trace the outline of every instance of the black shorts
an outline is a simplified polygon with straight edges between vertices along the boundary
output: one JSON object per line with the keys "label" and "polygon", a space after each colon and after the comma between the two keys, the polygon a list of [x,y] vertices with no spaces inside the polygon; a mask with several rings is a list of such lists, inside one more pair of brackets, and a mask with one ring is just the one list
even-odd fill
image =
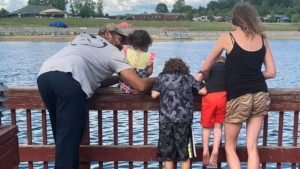
{"label": "black shorts", "polygon": [[159,124],[159,136],[158,147],[157,156],[159,160],[168,161],[166,160],[177,161],[184,161],[188,159],[189,159],[188,151],[188,147],[189,139],[191,136],[191,124],[183,123],[166,123],[162,124]]}

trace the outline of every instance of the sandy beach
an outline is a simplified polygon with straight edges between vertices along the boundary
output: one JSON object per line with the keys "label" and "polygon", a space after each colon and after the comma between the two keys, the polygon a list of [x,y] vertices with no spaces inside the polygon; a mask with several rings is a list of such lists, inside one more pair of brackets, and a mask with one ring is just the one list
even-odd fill
{"label": "sandy beach", "polygon": [[[80,33],[84,32],[93,34],[97,34],[99,28],[95,27],[74,27],[65,29],[61,28],[37,27],[0,27],[0,41],[71,41],[74,37]],[[182,28],[177,30],[175,28],[171,31],[167,28],[134,28],[137,29],[144,29],[149,32],[154,41],[162,41],[185,40],[214,40],[218,38],[220,34],[221,34],[227,31],[190,31]],[[269,39],[300,39],[300,31],[266,31],[266,34]],[[133,29],[124,30],[130,33]]]}

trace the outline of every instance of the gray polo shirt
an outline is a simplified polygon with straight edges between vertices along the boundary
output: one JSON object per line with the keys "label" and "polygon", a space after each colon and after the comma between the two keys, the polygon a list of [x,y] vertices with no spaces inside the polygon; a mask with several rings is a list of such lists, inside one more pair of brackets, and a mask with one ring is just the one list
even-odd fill
{"label": "gray polo shirt", "polygon": [[80,83],[83,90],[86,94],[87,98],[91,97],[96,89],[101,86],[101,82],[114,73],[118,73],[126,69],[131,68],[123,54],[114,46],[112,45],[103,38],[99,36],[93,37],[88,34],[81,34],[74,39],[70,44],[48,59],[43,63],[38,76],[46,72],[55,71],[68,72],[72,73],[73,78]]}

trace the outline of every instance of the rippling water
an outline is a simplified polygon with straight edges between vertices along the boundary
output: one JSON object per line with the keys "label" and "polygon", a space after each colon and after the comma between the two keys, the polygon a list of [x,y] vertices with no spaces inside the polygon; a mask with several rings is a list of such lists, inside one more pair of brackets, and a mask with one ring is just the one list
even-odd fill
{"label": "rippling water", "polygon": [[[9,86],[36,86],[36,75],[43,61],[50,56],[55,53],[69,43],[66,42],[0,42],[0,49],[1,53],[0,60],[0,80]],[[174,56],[181,57],[190,67],[192,75],[196,73],[199,67],[214,45],[214,41],[186,41],[184,42],[175,41],[171,42],[155,42],[149,50],[158,54],[154,64],[154,76],[158,75],[162,69],[165,61],[169,58]],[[300,63],[300,58],[298,53],[300,44],[300,40],[271,40],[270,45],[273,53],[277,68],[277,75],[276,79],[268,80],[267,83],[270,88],[299,88],[300,84],[300,74],[297,73]],[[103,139],[104,145],[113,145],[113,120],[112,113],[108,111],[103,113],[103,124],[105,124],[103,131]],[[122,112],[118,114],[119,144],[128,144],[128,116],[127,112]],[[134,145],[143,144],[143,113],[138,112],[133,115],[134,127]],[[158,134],[158,114],[155,112],[149,112],[149,132],[148,140],[149,144],[157,144]],[[269,136],[268,145],[277,145],[278,115],[273,113],[269,118]],[[26,144],[27,140],[26,135],[26,124],[25,113],[22,109],[17,111],[17,123],[19,126],[19,144]],[[33,112],[32,120],[33,128],[33,135],[36,135],[33,140],[34,144],[41,144],[42,140],[41,135],[41,116],[39,112]],[[97,144],[97,122],[91,119],[97,118],[97,112],[91,112],[90,118],[91,136],[91,144]],[[292,145],[292,127],[286,124],[284,128],[283,145]],[[199,123],[199,112],[195,113],[194,123],[196,134],[196,138],[197,144],[201,144],[201,131]],[[239,144],[245,144],[245,127],[243,127],[239,138]],[[10,116],[4,111],[3,124],[10,124]],[[293,115],[284,115],[285,122],[293,121]],[[128,168],[126,163],[119,162],[119,168]],[[113,163],[105,163],[105,168],[113,168]],[[142,163],[134,163],[134,168],[141,168]],[[157,168],[157,163],[150,163],[149,168]],[[42,168],[40,163],[35,163],[35,168]],[[48,127],[48,136],[52,135],[50,127]],[[27,168],[27,164],[21,164],[20,168]],[[48,142],[53,145],[53,139],[49,138]],[[270,165],[266,168],[276,168],[275,165]],[[290,168],[290,165],[283,165],[283,168]],[[262,140],[260,137],[259,141],[261,144]],[[195,166],[200,166],[200,164],[196,164]],[[54,165],[51,163],[50,168]]]}

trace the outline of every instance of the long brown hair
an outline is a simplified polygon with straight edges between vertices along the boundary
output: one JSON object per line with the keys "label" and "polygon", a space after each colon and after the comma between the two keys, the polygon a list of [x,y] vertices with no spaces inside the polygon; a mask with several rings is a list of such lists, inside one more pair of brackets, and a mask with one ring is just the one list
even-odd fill
{"label": "long brown hair", "polygon": [[264,31],[259,21],[259,16],[256,10],[250,3],[246,2],[240,2],[236,3],[233,9],[232,24],[236,26],[238,26],[245,32],[247,37],[249,37],[253,38],[256,34],[261,35],[264,37],[265,37]]}
{"label": "long brown hair", "polygon": [[183,74],[190,74],[190,72],[189,68],[183,60],[179,58],[170,58],[167,62],[166,60],[163,71],[164,72],[177,71]]}

